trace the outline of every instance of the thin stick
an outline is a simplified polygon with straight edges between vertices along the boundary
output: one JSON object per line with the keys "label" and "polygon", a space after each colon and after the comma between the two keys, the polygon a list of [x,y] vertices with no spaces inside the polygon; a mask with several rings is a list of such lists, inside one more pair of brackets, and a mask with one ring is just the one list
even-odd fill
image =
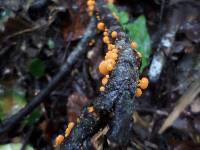
{"label": "thin stick", "polygon": [[0,138],[5,133],[8,131],[18,123],[21,121],[29,114],[40,104],[44,101],[47,96],[55,89],[59,82],[60,81],[69,74],[74,64],[76,63],[80,56],[82,56],[87,50],[87,44],[91,38],[95,35],[94,29],[95,25],[95,21],[94,18],[92,18],[90,23],[82,39],[78,45],[72,53],[71,53],[66,61],[60,69],[60,70],[55,76],[52,80],[43,91],[40,92],[39,95],[38,95],[31,100],[29,104],[28,104],[22,109],[17,113],[6,120],[1,124],[0,129]]}
{"label": "thin stick", "polygon": [[173,123],[179,116],[184,109],[191,104],[200,91],[200,84],[198,79],[196,82],[192,84],[192,85],[184,95],[179,99],[178,103],[174,108],[173,110],[164,122],[160,129],[158,133],[161,134],[169,127],[173,124]]}

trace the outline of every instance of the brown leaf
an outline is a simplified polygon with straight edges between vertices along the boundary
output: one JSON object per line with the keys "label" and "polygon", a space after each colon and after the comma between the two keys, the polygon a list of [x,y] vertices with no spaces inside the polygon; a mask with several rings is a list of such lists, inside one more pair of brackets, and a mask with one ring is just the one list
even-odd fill
{"label": "brown leaf", "polygon": [[66,40],[68,36],[71,32],[73,33],[72,38],[69,40],[76,40],[80,38],[83,34],[88,23],[89,19],[89,17],[86,10],[87,10],[86,1],[78,0],[73,0],[73,2],[69,2],[68,5],[69,5],[68,9],[70,16],[70,23],[68,18],[67,17],[62,28],[62,31],[64,39]]}
{"label": "brown leaf", "polygon": [[67,108],[67,113],[68,119],[69,121],[76,122],[78,117],[80,114],[81,110],[83,107],[84,106],[88,103],[88,101],[87,97],[80,95],[78,93],[74,93],[70,95],[68,99]]}

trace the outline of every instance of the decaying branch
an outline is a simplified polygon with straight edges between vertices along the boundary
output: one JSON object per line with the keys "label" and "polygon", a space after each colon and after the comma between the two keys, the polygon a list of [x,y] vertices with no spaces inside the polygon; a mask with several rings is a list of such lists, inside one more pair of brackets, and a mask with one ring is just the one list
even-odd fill
{"label": "decaying branch", "polygon": [[94,30],[95,26],[95,22],[94,18],[92,18],[90,24],[89,24],[87,29],[84,34],[82,39],[75,49],[68,57],[66,61],[60,69],[60,70],[55,76],[52,80],[43,91],[40,92],[36,97],[32,99],[28,105],[22,109],[17,113],[6,120],[0,125],[0,138],[2,135],[2,138],[7,131],[8,131],[18,123],[21,121],[29,114],[40,104],[41,104],[50,93],[52,91],[55,89],[59,82],[60,81],[69,74],[70,74],[72,68],[79,58],[87,52],[87,47],[88,43],[95,34]]}
{"label": "decaying branch", "polygon": [[138,55],[136,51],[131,48],[129,39],[126,33],[122,29],[118,21],[114,18],[112,14],[107,8],[105,3],[101,1],[96,3],[96,10],[101,19],[105,24],[109,31],[117,31],[118,36],[114,43],[119,50],[119,57],[115,68],[112,72],[109,79],[109,83],[105,86],[105,91],[100,94],[90,105],[94,105],[95,112],[91,113],[88,112],[86,107],[84,108],[80,117],[80,122],[73,129],[69,137],[68,136],[60,146],[62,150],[70,150],[89,149],[91,145],[90,142],[90,138],[102,128],[108,124],[110,128],[108,132],[107,137],[108,145],[115,147],[126,146],[130,140],[132,132],[131,133],[133,123],[132,116],[134,109],[134,103],[135,99],[134,96],[135,90],[137,86],[137,82],[139,78],[139,70],[140,60]]}

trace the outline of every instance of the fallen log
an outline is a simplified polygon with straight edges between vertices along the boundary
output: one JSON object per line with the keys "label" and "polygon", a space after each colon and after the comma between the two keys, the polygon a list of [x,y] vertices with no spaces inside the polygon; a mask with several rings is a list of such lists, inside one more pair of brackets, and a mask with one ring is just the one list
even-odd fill
{"label": "fallen log", "polygon": [[70,135],[64,139],[64,142],[60,146],[61,150],[69,150],[90,149],[91,145],[90,141],[91,137],[101,129],[107,125],[109,125],[109,130],[107,136],[107,140],[109,145],[113,147],[117,147],[126,146],[129,142],[132,134],[132,130],[133,120],[132,115],[134,111],[135,103],[135,91],[137,87],[138,83],[139,76],[140,58],[137,51],[131,47],[131,42],[127,34],[123,30],[119,23],[115,17],[108,9],[106,3],[102,1],[97,1],[95,9],[98,21],[102,22],[104,23],[109,34],[113,31],[117,31],[117,38],[111,41],[119,51],[118,55],[118,59],[113,71],[112,71],[110,75],[109,80],[105,87],[105,92],[104,89],[94,101],[88,105],[94,107],[94,112],[89,112],[87,109],[88,106],[83,109],[80,118],[80,122],[76,124],[72,131]]}

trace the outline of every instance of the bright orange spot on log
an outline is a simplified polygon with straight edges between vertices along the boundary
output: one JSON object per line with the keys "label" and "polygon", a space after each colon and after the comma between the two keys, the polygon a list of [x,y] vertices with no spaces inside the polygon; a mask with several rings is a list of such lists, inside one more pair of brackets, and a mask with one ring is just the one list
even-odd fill
{"label": "bright orange spot on log", "polygon": [[70,122],[68,125],[68,126],[65,132],[65,137],[68,137],[70,134],[72,129],[75,125],[75,123],[74,122]]}
{"label": "bright orange spot on log", "polygon": [[117,38],[118,33],[115,31],[114,30],[111,34],[112,39],[113,38]]}
{"label": "bright orange spot on log", "polygon": [[108,32],[104,31],[103,35],[106,36],[108,36]]}
{"label": "bright orange spot on log", "polygon": [[135,96],[138,97],[140,97],[142,94],[142,90],[139,88],[137,88],[135,92]]}
{"label": "bright orange spot on log", "polygon": [[88,107],[87,108],[88,112],[90,113],[94,112],[94,107],[92,106]]}
{"label": "bright orange spot on log", "polygon": [[107,65],[110,64],[114,66],[116,63],[114,59],[107,59],[106,61]]}
{"label": "bright orange spot on log", "polygon": [[87,3],[88,6],[91,6],[95,4],[95,2],[91,0],[88,0]]}
{"label": "bright orange spot on log", "polygon": [[144,77],[140,80],[139,79],[139,84],[138,85],[141,89],[145,90],[148,86],[149,82],[148,78]]}
{"label": "bright orange spot on log", "polygon": [[105,24],[103,22],[99,22],[97,25],[97,29],[100,29],[98,30],[103,31],[105,28]]}
{"label": "bright orange spot on log", "polygon": [[111,50],[115,48],[115,45],[111,44],[108,44],[108,50]]}
{"label": "bright orange spot on log", "polygon": [[107,75],[109,71],[107,69],[107,62],[106,61],[102,61],[99,66],[99,70],[101,74],[106,75]]}
{"label": "bright orange spot on log", "polygon": [[115,48],[110,51],[113,52],[117,54],[118,53],[118,49]]}
{"label": "bright orange spot on log", "polygon": [[101,92],[104,92],[105,91],[105,87],[103,86],[101,86],[100,89]]}
{"label": "bright orange spot on log", "polygon": [[137,43],[135,42],[131,42],[131,48],[133,49],[137,49],[138,47]]}
{"label": "bright orange spot on log", "polygon": [[107,44],[111,43],[110,42],[109,37],[108,36],[104,36],[103,38],[103,42]]}
{"label": "bright orange spot on log", "polygon": [[55,144],[56,146],[60,145],[63,141],[64,140],[64,136],[62,135],[58,135],[55,140]]}
{"label": "bright orange spot on log", "polygon": [[117,60],[118,55],[114,52],[110,51],[109,51],[106,53],[105,60],[110,59]]}
{"label": "bright orange spot on log", "polygon": [[106,77],[105,76],[102,80],[102,85],[106,85],[108,82],[108,78]]}
{"label": "bright orange spot on log", "polygon": [[113,69],[113,65],[112,64],[108,64],[107,67],[107,68],[108,71],[112,71]]}

